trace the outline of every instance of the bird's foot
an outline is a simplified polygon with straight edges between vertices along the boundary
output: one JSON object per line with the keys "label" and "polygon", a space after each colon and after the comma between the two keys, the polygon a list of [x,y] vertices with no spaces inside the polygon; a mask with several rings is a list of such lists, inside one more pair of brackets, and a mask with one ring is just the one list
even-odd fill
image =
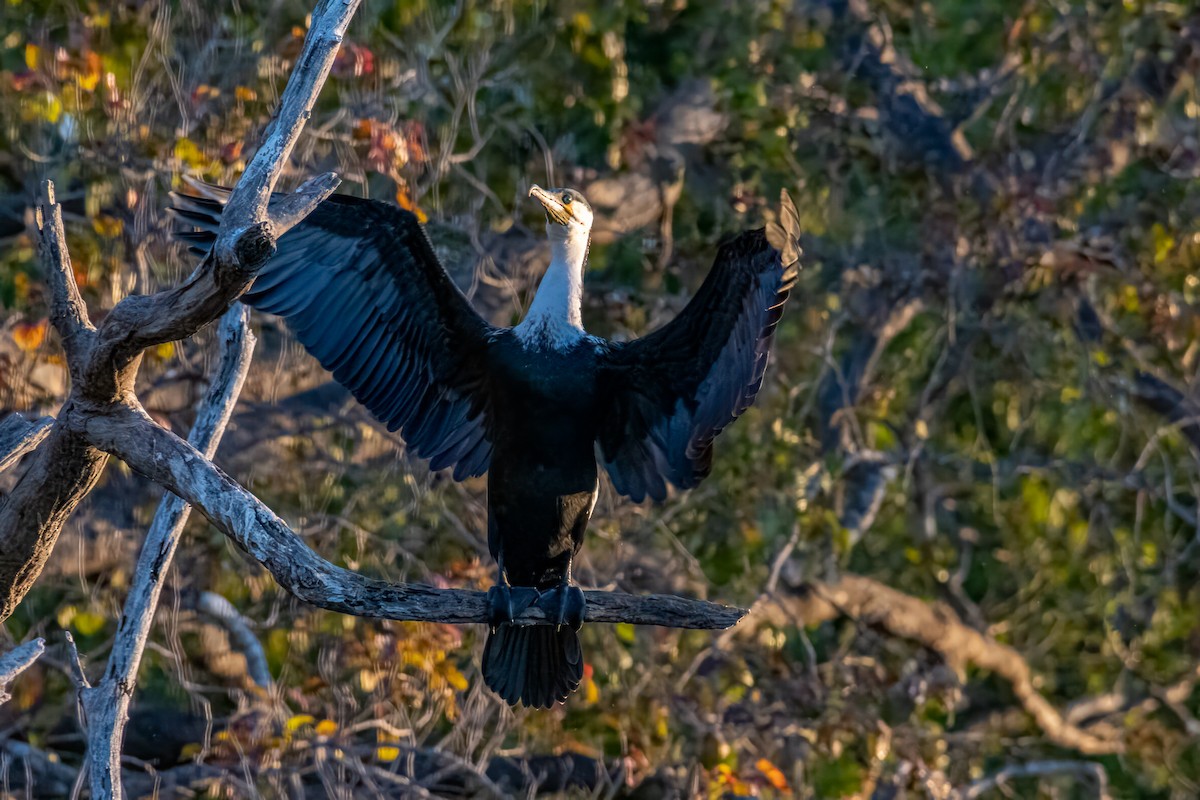
{"label": "bird's foot", "polygon": [[575,630],[579,630],[583,622],[586,603],[582,590],[576,586],[564,583],[559,585],[548,591],[541,594],[537,601],[537,605],[545,612],[550,622],[559,626],[566,624]]}
{"label": "bird's foot", "polygon": [[514,587],[505,583],[492,586],[487,592],[487,613],[489,626],[494,630],[499,624],[510,622],[532,605],[538,601],[540,594],[537,589],[530,587]]}

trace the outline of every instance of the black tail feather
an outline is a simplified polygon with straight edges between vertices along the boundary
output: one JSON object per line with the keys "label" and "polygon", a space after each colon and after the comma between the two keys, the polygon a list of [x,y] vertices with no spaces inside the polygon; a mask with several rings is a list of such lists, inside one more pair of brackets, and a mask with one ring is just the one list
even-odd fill
{"label": "black tail feather", "polygon": [[512,706],[519,701],[530,707],[547,708],[566,699],[581,683],[583,672],[582,653],[576,631],[570,627],[545,625],[523,626],[502,624],[489,634],[484,649],[482,670],[485,683]]}

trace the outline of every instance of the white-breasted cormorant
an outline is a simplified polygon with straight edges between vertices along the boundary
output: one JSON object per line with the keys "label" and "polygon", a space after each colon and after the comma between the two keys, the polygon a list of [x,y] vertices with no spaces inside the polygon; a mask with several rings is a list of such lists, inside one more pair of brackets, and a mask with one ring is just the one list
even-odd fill
{"label": "white-breasted cormorant", "polygon": [[[436,469],[452,468],[456,480],[488,473],[488,546],[498,565],[497,584],[489,592],[490,631],[481,668],[487,685],[508,702],[543,708],[565,699],[581,681],[584,663],[576,632],[584,617],[584,595],[571,581],[572,560],[581,545],[598,493],[598,464],[603,464],[617,491],[636,501],[665,499],[668,484],[691,489],[711,471],[713,438],[752,403],[762,383],[773,333],[798,270],[799,221],[790,198],[783,193],[778,222],[737,236],[720,247],[710,274],[685,309],[662,329],[630,342],[611,342],[585,333],[581,315],[583,276],[593,213],[579,191],[533,187],[529,193],[545,207],[552,258],[525,319],[513,328],[492,327],[479,316],[442,267],[415,215],[390,204],[335,194],[278,240],[276,251],[241,300],[285,319],[302,344],[390,430],[400,430],[410,450]],[[175,195],[175,213],[201,230],[177,234],[201,253],[212,245],[227,191],[213,188],[206,197]],[[558,625],[514,626],[508,622],[532,603],[541,606]]]}

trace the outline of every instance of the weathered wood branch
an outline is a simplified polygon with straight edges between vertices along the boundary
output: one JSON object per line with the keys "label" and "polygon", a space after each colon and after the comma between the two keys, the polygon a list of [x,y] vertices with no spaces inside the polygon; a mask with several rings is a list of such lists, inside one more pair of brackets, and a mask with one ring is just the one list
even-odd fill
{"label": "weathered wood branch", "polygon": [[[95,485],[107,460],[106,455],[55,423],[35,450],[33,461],[9,494],[0,498],[0,621],[7,619],[40,575],[67,518],[79,502]],[[94,333],[76,286],[65,241],[60,208],[54,201],[52,184],[44,182],[38,208],[40,254],[52,288],[51,321],[62,336],[73,378],[78,374],[76,368],[86,360],[93,348]],[[59,416],[72,413],[76,402],[72,394],[64,404]]]}
{"label": "weathered wood branch", "polygon": [[10,683],[41,656],[45,649],[45,639],[38,638],[25,643],[14,648],[7,653],[0,657],[0,704],[7,702],[11,697],[7,690]]}
{"label": "weathered wood branch", "polygon": [[37,449],[36,458],[10,494],[0,500],[0,622],[9,616],[40,574],[66,520],[99,479],[107,457],[79,436],[79,419],[134,398],[134,382],[144,348],[190,336],[219,317],[252,282],[257,270],[273,252],[277,238],[335,190],[339,179],[330,173],[313,178],[291,197],[268,208],[268,200],[325,81],[359,0],[321,0],[313,14],[311,28],[282,100],[280,110],[246,172],[233,191],[213,250],[181,286],[152,295],[126,297],[107,315],[99,328],[93,328],[75,283],[52,184],[44,182],[38,215],[42,256],[52,294],[51,319],[62,337],[73,384],[51,433]]}
{"label": "weathered wood branch", "polygon": [[[265,505],[185,441],[154,423],[140,407],[125,405],[83,419],[80,433],[102,449],[122,459],[127,465],[186,500],[274,576],[278,583],[302,601],[322,608],[363,617],[451,623],[484,623],[487,618],[484,592],[392,584],[366,577],[333,564],[320,557]],[[736,624],[746,611],[708,602],[663,595],[636,596],[621,593],[587,591],[587,622],[615,622],[685,628],[724,629]],[[517,624],[534,624],[547,621],[543,612],[534,606],[517,618]]]}
{"label": "weathered wood branch", "polygon": [[1107,773],[1101,764],[1087,761],[1055,760],[1045,760],[1007,766],[960,789],[955,789],[953,800],[976,800],[992,790],[1001,789],[1011,796],[1011,790],[1005,785],[1012,780],[1064,776],[1071,776],[1077,782],[1081,780],[1092,784],[1095,788],[1097,800],[1109,800]]}
{"label": "weathered wood branch", "polygon": [[961,672],[969,664],[992,672],[1009,682],[1018,701],[1048,739],[1058,745],[1091,755],[1121,753],[1123,742],[1093,735],[1072,724],[1036,689],[1033,672],[1021,654],[1012,647],[1002,644],[963,623],[956,613],[943,603],[932,603],[906,594],[868,577],[846,574],[836,583],[809,582],[784,589],[755,607],[758,620],[782,624],[814,625],[844,616],[885,631],[891,635],[917,642],[940,654],[951,666]]}
{"label": "weathered wood branch", "polygon": [[[167,494],[161,501],[141,550],[104,676],[96,685],[83,691],[83,700],[89,722],[88,764],[93,797],[120,797],[121,748],[130,702],[137,679],[138,669],[168,572],[190,513],[190,507],[175,494]],[[249,310],[240,304],[234,304],[222,318],[218,333],[221,355],[207,393],[201,402],[188,440],[209,459],[213,456],[232,413],[249,368],[255,340],[249,329]]]}
{"label": "weathered wood branch", "polygon": [[94,344],[95,330],[88,316],[85,304],[79,291],[66,245],[61,210],[56,201],[53,183],[45,181],[37,204],[36,221],[41,234],[42,256],[51,290],[50,319],[62,339],[69,364],[81,364],[86,357],[86,351]]}
{"label": "weathered wood branch", "polygon": [[247,675],[257,686],[268,690],[274,682],[269,669],[265,651],[249,623],[226,598],[213,592],[206,591],[201,593],[196,605],[196,609],[217,621],[227,633],[233,646],[245,658]]}
{"label": "weathered wood branch", "polygon": [[17,462],[22,456],[36,448],[49,434],[54,421],[52,417],[45,417],[32,421],[26,420],[21,414],[12,413],[0,420],[0,473]]}

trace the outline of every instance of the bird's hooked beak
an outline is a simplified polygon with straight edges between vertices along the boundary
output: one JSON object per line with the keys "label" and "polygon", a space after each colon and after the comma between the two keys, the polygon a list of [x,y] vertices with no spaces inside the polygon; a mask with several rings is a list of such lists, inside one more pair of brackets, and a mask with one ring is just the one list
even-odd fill
{"label": "bird's hooked beak", "polygon": [[535,184],[529,189],[529,196],[538,200],[545,208],[548,219],[561,225],[567,225],[573,216],[558,197]]}

